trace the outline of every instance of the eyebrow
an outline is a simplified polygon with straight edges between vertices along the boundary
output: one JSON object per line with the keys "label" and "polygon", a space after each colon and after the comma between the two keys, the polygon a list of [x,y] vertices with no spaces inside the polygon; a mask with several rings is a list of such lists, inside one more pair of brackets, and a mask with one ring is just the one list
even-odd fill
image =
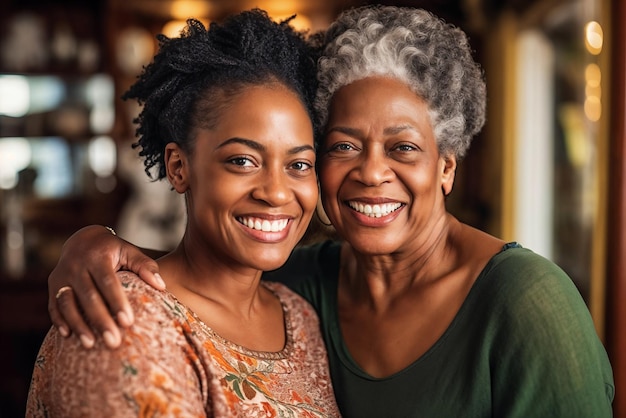
{"label": "eyebrow", "polygon": [[[360,130],[347,127],[340,127],[334,127],[328,130],[326,134],[333,132],[338,132],[343,133],[350,136],[358,138],[363,136]],[[417,132],[412,125],[402,125],[384,128],[383,133],[386,135],[395,135],[407,130]]]}
{"label": "eyebrow", "polygon": [[416,131],[413,126],[406,124],[407,125],[402,125],[391,127],[385,128],[383,132],[388,135],[395,135],[407,130]]}
{"label": "eyebrow", "polygon": [[[266,147],[262,144],[256,141],[243,138],[235,137],[227,140],[217,146],[216,150],[230,144],[240,144],[261,152],[266,151]],[[301,146],[294,147],[288,150],[288,154],[292,155],[309,150],[314,151],[314,147],[310,145],[303,145]]]}

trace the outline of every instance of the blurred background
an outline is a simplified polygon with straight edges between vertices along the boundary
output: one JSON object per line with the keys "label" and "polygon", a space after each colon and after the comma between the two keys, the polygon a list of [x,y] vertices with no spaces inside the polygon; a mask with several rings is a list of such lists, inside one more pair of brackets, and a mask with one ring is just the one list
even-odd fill
{"label": "blurred background", "polygon": [[[278,20],[297,14],[293,24],[303,30],[322,31],[342,9],[373,2],[350,0],[89,0],[3,0],[0,4],[0,354],[0,417],[22,417],[36,351],[51,324],[47,312],[47,276],[59,257],[62,244],[77,228],[94,223],[113,226],[121,237],[141,246],[158,249],[171,249],[182,235],[185,214],[181,199],[165,184],[149,181],[131,144],[135,138],[131,121],[139,109],[119,98],[155,53],[157,32],[176,36],[187,17],[195,17],[208,24],[238,11],[258,6]],[[626,4],[621,0],[417,0],[378,2],[385,4],[426,8],[465,30],[486,73],[488,88],[488,121],[460,167],[448,208],[460,219],[506,240],[515,240],[558,263],[573,279],[590,308],[597,330],[610,354],[616,381],[615,416],[626,417],[626,136]]]}

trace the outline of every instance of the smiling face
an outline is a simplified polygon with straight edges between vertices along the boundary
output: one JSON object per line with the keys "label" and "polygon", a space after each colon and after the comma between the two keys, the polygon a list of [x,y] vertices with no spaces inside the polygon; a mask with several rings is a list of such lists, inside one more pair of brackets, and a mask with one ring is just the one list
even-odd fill
{"label": "smiling face", "polygon": [[188,223],[185,238],[187,250],[207,254],[225,265],[248,267],[260,270],[272,270],[283,264],[307,228],[317,201],[318,190],[315,172],[315,156],[312,125],[305,108],[294,93],[279,83],[268,86],[248,86],[231,98],[218,115],[215,125],[211,129],[199,128],[195,130],[195,141],[191,155],[187,155],[174,143],[167,144],[166,153],[168,178],[178,193],[186,193],[188,210]]}
{"label": "smiling face", "polygon": [[358,251],[368,254],[389,254],[401,251],[409,251],[416,246],[427,244],[440,227],[445,216],[444,194],[451,192],[456,164],[454,157],[446,158],[440,156],[428,113],[428,106],[402,82],[390,78],[372,77],[357,81],[338,90],[332,98],[325,138],[322,148],[319,174],[324,208],[338,233]]}

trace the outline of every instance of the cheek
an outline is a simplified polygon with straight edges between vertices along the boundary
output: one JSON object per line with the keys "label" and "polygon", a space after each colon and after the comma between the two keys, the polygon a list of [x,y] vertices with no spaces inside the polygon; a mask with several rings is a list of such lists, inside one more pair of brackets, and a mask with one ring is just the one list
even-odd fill
{"label": "cheek", "polygon": [[222,175],[222,173],[216,170],[213,171],[209,170],[196,179],[195,193],[201,201],[203,203],[211,208],[218,208],[229,207],[235,201],[241,198],[241,196],[249,192],[249,185],[244,181],[235,177]]}
{"label": "cheek", "polygon": [[399,173],[398,177],[410,195],[415,196],[420,196],[424,198],[435,193],[441,193],[441,181],[439,173],[436,170],[429,168],[421,170],[413,170],[402,173]]}
{"label": "cheek", "polygon": [[334,225],[339,225],[338,217],[339,215],[337,210],[339,206],[337,198],[341,184],[339,172],[336,167],[332,168],[321,164],[319,171],[320,191],[321,202],[325,213]]}
{"label": "cheek", "polygon": [[299,185],[295,190],[299,200],[304,212],[305,216],[312,216],[314,210],[317,204],[318,197],[319,191],[316,178]]}
{"label": "cheek", "polygon": [[336,194],[338,188],[340,173],[337,167],[333,167],[329,164],[322,162],[319,167],[319,180],[321,189],[322,197],[323,198],[326,196],[330,197]]}

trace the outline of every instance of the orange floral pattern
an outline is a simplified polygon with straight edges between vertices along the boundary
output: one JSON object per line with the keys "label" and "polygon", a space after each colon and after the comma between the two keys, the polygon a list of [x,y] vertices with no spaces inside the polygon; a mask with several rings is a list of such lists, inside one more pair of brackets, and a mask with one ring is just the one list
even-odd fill
{"label": "orange floral pattern", "polygon": [[45,338],[35,363],[27,406],[27,417],[314,417],[339,417],[331,385],[326,354],[316,314],[309,303],[279,283],[264,283],[281,299],[285,316],[287,342],[283,351],[270,353],[252,351],[223,339],[198,319],[196,315],[169,293],[152,289],[131,273],[119,273],[136,316],[135,325],[124,332],[122,346],[115,350],[108,350],[100,340],[91,350],[84,349],[75,336],[63,339],[53,327]]}

